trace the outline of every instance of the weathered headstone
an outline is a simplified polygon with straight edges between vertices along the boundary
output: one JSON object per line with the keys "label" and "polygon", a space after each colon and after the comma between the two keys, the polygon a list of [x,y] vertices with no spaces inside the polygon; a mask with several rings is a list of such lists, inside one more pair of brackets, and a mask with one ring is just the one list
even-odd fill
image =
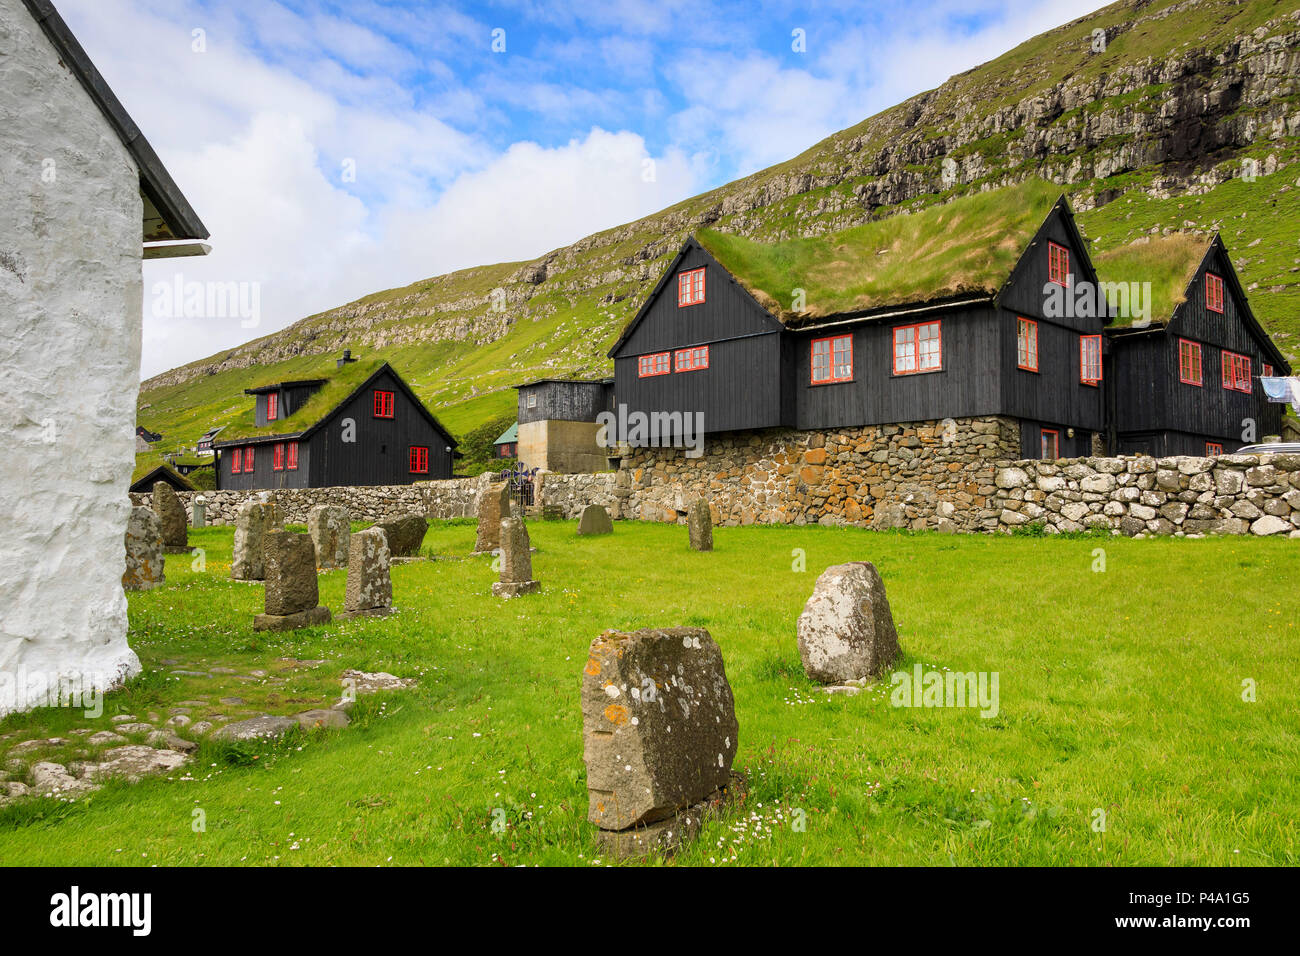
{"label": "weathered headstone", "polygon": [[387,517],[373,525],[384,530],[391,557],[417,557],[428,527],[428,521],[423,515],[407,514]]}
{"label": "weathered headstone", "polygon": [[329,608],[316,605],[319,598],[315,549],[310,535],[277,530],[267,533],[265,540],[266,584],[265,589],[265,613],[254,617],[254,630],[284,630],[329,622],[331,618]]}
{"label": "weathered headstone", "polygon": [[126,568],[122,578],[122,585],[125,590],[147,590],[165,583],[161,521],[151,507],[138,506],[132,508],[128,521],[125,536]]}
{"label": "weathered headstone", "polygon": [[206,527],[206,509],[207,499],[202,495],[197,495],[192,500],[192,518],[191,523],[194,528],[202,528]]}
{"label": "weathered headstone", "polygon": [[153,489],[152,505],[161,522],[164,551],[168,553],[188,552],[187,534],[188,530],[186,513],[183,505],[173,488],[165,482],[155,482]]}
{"label": "weathered headstone", "polygon": [[881,676],[900,654],[899,642],[883,583],[874,566],[868,562],[852,562],[829,567],[819,577],[797,623],[798,645],[803,666],[810,679],[825,684],[842,684],[846,681]]}
{"label": "weathered headstone", "polygon": [[581,515],[577,535],[596,535],[609,534],[613,532],[613,525],[608,511],[601,505],[592,504],[585,507]]}
{"label": "weathered headstone", "polygon": [[523,518],[507,517],[500,521],[500,539],[501,561],[500,580],[492,585],[493,595],[509,598],[539,590],[540,582],[532,579],[531,550],[529,536]]}
{"label": "weathered headstone", "polygon": [[744,788],[731,772],[739,735],[733,699],[720,650],[705,628],[670,628],[605,633],[592,642],[585,668],[581,695],[590,820],[600,828],[602,844],[622,855],[670,848],[682,839],[692,836],[702,817]]}
{"label": "weathered headstone", "polygon": [[320,568],[329,569],[347,566],[348,561],[350,536],[350,518],[347,509],[339,505],[322,504],[313,507],[309,513],[307,522],[308,532],[312,538]]}
{"label": "weathered headstone", "polygon": [[372,527],[351,536],[344,610],[338,617],[345,619],[363,615],[376,616],[392,613],[392,589],[390,571],[390,554],[383,528]]}
{"label": "weathered headstone", "polygon": [[234,537],[231,577],[236,580],[253,581],[265,580],[265,539],[267,534],[279,528],[278,513],[275,504],[257,500],[249,500],[241,504],[237,516]]}
{"label": "weathered headstone", "polygon": [[511,514],[509,486],[508,482],[497,482],[489,485],[479,497],[477,537],[474,553],[487,553],[497,550],[500,546],[500,521]]}
{"label": "weathered headstone", "polygon": [[712,519],[708,502],[702,498],[697,498],[691,502],[688,511],[688,524],[690,547],[697,551],[713,551]]}

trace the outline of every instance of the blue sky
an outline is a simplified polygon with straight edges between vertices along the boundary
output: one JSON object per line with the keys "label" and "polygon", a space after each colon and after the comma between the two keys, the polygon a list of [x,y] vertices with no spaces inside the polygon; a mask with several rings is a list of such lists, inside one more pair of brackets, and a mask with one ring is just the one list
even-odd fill
{"label": "blue sky", "polygon": [[[315,0],[57,0],[59,9],[211,229],[214,253],[205,260],[176,260],[146,265],[144,372],[148,375],[253,338],[370,292],[475,264],[530,258],[796,155],[819,140],[1085,12],[1092,4],[1051,0],[920,0],[910,3],[722,3],[615,0],[574,4],[519,2],[472,4]],[[159,318],[150,311],[150,283],[171,280],[179,269],[187,280],[256,282],[261,291],[259,323],[251,329],[237,320]]]}

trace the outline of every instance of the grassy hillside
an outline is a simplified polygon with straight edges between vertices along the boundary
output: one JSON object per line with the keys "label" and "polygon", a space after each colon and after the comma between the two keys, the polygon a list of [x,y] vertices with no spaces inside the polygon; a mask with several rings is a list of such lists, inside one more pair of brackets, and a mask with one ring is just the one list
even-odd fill
{"label": "grassy hillside", "polygon": [[[311,376],[347,346],[363,358],[387,358],[458,438],[513,413],[516,383],[540,376],[609,374],[607,351],[686,237],[707,230],[716,246],[740,251],[748,240],[787,242],[796,257],[816,247],[798,240],[861,227],[863,237],[888,233],[879,220],[1036,177],[1068,195],[1097,255],[1150,235],[1221,230],[1261,321],[1293,361],[1300,353],[1300,211],[1296,200],[1300,123],[1300,9],[1276,0],[1124,0],[1023,43],[1002,56],[822,141],[795,158],[632,223],[602,232],[528,262],[478,267],[387,290],[301,321],[279,332],[156,377],[142,386],[138,422],[164,434],[163,449],[191,443],[207,428],[246,417],[252,401],[242,390],[261,381]],[[920,276],[893,262],[876,278],[893,283],[943,284],[937,256]],[[1259,161],[1260,175],[1241,179],[1246,159]],[[858,294],[868,300],[878,293],[867,280]],[[1097,51],[1094,31],[1105,31],[1105,50]],[[826,281],[810,261],[810,282]]]}

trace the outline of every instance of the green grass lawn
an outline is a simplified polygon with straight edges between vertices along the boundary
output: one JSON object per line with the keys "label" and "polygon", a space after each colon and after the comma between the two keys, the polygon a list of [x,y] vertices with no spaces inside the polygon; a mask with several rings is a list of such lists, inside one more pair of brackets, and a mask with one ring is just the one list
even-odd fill
{"label": "green grass lawn", "polygon": [[[718,528],[711,555],[688,551],[685,527],[618,523],[613,537],[576,538],[574,522],[530,524],[543,594],[503,602],[490,596],[490,558],[469,558],[476,527],[467,521],[433,524],[425,549],[448,559],[394,567],[396,615],[277,635],[252,632],[263,589],[228,581],[232,529],[192,530],[191,543],[206,553],[206,570],[192,571],[190,558],[169,556],[166,588],[130,596],[132,641],[146,674],[106,701],[101,730],[114,714],[162,713],[183,699],[211,701],[193,716],[296,712],[337,698],[339,671],[351,666],[419,678],[416,689],[361,699],[348,730],[295,736],[262,751],[204,743],[186,775],[111,786],[73,803],[31,799],[0,809],[0,864],[197,864],[592,864],[598,859],[587,818],[579,691],[588,644],[602,629],[678,625],[706,626],[723,650],[741,731],[736,765],[751,781],[748,800],[675,858],[675,864],[1295,865],[1300,798],[1296,784],[1300,549],[1293,540],[1169,540],[916,535],[814,527]],[[892,708],[885,684],[853,698],[827,698],[802,675],[794,623],[822,567],[862,558],[875,562],[885,580],[906,657],[899,666],[999,672],[1000,713],[988,720],[973,710]],[[46,709],[0,721],[0,733],[47,736],[85,722],[78,712]],[[345,571],[322,574],[322,602],[341,609]],[[237,672],[207,679],[175,676],[185,666]],[[1241,700],[1245,679],[1256,682],[1257,702]],[[1091,827],[1098,808],[1107,814],[1104,834]],[[505,833],[492,832],[496,810],[504,812]],[[196,808],[207,817],[204,833],[192,827]]]}

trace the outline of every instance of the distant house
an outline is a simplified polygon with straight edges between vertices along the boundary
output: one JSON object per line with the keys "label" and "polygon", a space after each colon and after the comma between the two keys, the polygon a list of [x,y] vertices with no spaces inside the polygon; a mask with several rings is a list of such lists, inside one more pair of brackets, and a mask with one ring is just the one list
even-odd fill
{"label": "distant house", "polygon": [[1098,257],[1098,266],[1108,280],[1152,279],[1153,306],[1149,319],[1117,318],[1109,334],[1112,343],[1109,386],[1114,448],[1120,453],[1162,456],[1224,454],[1281,432],[1284,405],[1268,402],[1258,378],[1290,375],[1291,367],[1255,318],[1222,239],[1216,234],[1209,242],[1186,234],[1137,242]]}
{"label": "distant house", "polygon": [[518,441],[518,422],[511,425],[494,443],[494,457],[501,459],[515,457],[517,453]]}
{"label": "distant house", "polygon": [[781,427],[812,431],[882,424],[1003,417],[1019,424],[1020,455],[1029,459],[1090,455],[1104,431],[1103,331],[1109,320],[1104,302],[1075,294],[1096,286],[1097,278],[1066,199],[1052,185],[1033,181],[828,235],[773,245],[714,233],[689,238],[609,353],[615,364],[615,395],[621,416],[699,412],[705,434]]}
{"label": "distant house", "polygon": [[169,485],[176,491],[194,491],[195,487],[189,481],[166,464],[160,463],[150,467],[151,462],[137,466],[129,491],[133,493],[151,493],[156,482],[163,482]]}
{"label": "distant house", "polygon": [[457,443],[388,363],[377,359],[370,362],[340,362],[333,373],[314,378],[275,382],[244,390],[255,402],[242,421],[231,425],[212,446],[216,453],[217,489],[259,489],[401,484],[450,477]]}
{"label": "distant house", "polygon": [[579,473],[599,471],[609,468],[608,449],[599,445],[597,417],[601,412],[613,410],[614,378],[587,380],[544,378],[517,385],[517,443],[514,456],[527,467],[558,473]]}
{"label": "distant house", "polygon": [[217,435],[224,430],[225,426],[217,426],[204,433],[197,442],[195,448],[196,453],[203,455],[209,455],[213,454],[213,444]]}

